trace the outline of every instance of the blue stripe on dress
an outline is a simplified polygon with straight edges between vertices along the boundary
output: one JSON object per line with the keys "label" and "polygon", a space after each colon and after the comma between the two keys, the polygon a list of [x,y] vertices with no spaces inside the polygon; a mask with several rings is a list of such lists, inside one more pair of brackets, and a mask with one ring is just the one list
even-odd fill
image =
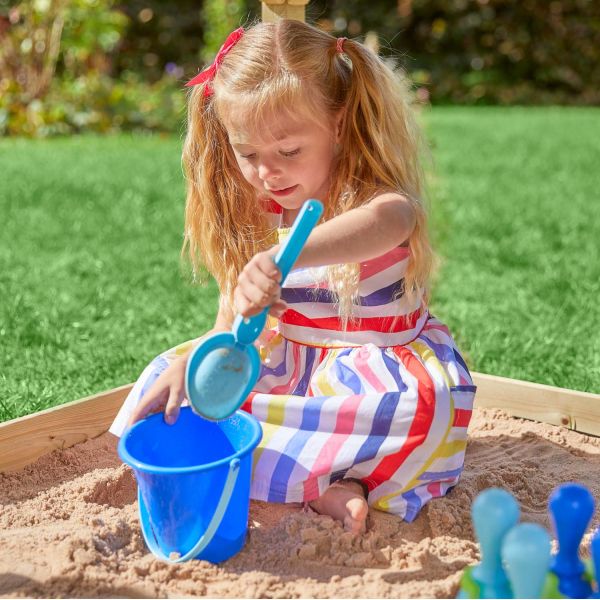
{"label": "blue stripe on dress", "polygon": [[[353,464],[357,464],[374,458],[389,433],[394,415],[401,396],[399,392],[388,392],[381,395],[381,400],[378,402],[377,409],[374,415],[370,433],[356,454]],[[369,395],[370,402],[375,402],[378,395]],[[361,417],[358,413],[357,419]]]}
{"label": "blue stripe on dress", "polygon": [[463,367],[465,371],[469,376],[470,378],[470,373],[468,368],[464,360],[459,352],[455,349],[454,350],[454,355],[457,362]]}
{"label": "blue stripe on dress", "polygon": [[284,349],[282,361],[278,365],[274,367],[270,367],[261,362],[261,370],[259,378],[260,379],[267,375],[273,375],[277,377],[281,377],[286,373],[287,365],[287,353],[290,346],[286,340],[284,340]]}
{"label": "blue stripe on dress", "polygon": [[406,522],[410,522],[414,521],[420,510],[422,506],[422,502],[420,498],[414,490],[410,490],[402,494],[402,497],[406,500],[407,504],[406,515],[405,513],[404,519]]}
{"label": "blue stripe on dress", "polygon": [[349,355],[353,349],[349,348],[338,353],[334,361],[335,374],[340,382],[351,389],[353,394],[361,394],[365,391],[361,380],[351,367],[338,359]]}
{"label": "blue stripe on dress", "polygon": [[397,386],[399,392],[404,392],[408,390],[408,387],[403,380],[400,370],[398,361],[389,356],[384,350],[381,355],[384,363],[388,371],[393,378]]}
{"label": "blue stripe on dress", "polygon": [[291,394],[296,395],[305,396],[312,376],[314,360],[315,360],[316,349],[313,347],[308,347],[306,353],[304,369],[304,373],[301,379],[296,386],[291,392]]}
{"label": "blue stripe on dress", "polygon": [[418,337],[425,342],[433,349],[436,356],[441,362],[450,363],[454,362],[455,358],[455,354],[454,349],[450,346],[446,344],[442,343],[437,343],[431,340],[428,336],[424,334]]}
{"label": "blue stripe on dress", "polygon": [[346,475],[350,468],[346,468],[344,469],[338,470],[331,473],[329,480],[330,485],[345,478]]}
{"label": "blue stripe on dress", "polygon": [[478,389],[476,385],[469,385],[465,384],[463,385],[451,386],[450,388],[450,392],[457,391],[474,392]]}
{"label": "blue stripe on dress", "polygon": [[425,472],[420,475],[418,479],[421,481],[437,481],[445,479],[452,479],[459,476],[463,470],[462,466],[456,469],[446,471],[432,472]]}
{"label": "blue stripe on dress", "polygon": [[[281,298],[289,304],[300,303],[314,303],[335,304],[337,301],[337,295],[327,289],[319,288],[309,288],[305,287],[297,288],[284,288],[281,289]],[[388,304],[394,300],[397,293],[399,298],[403,292],[404,286],[403,280],[401,280],[379,289],[368,295],[358,297],[356,305],[361,306],[379,306]]]}
{"label": "blue stripe on dress", "polygon": [[298,428],[297,433],[293,435],[284,448],[273,470],[269,490],[268,501],[274,502],[281,501],[281,492],[275,490],[287,489],[289,484],[289,479],[295,467],[299,464],[297,460],[300,454],[318,427],[321,413],[321,406],[323,402],[327,397],[308,397],[304,407],[302,421]]}

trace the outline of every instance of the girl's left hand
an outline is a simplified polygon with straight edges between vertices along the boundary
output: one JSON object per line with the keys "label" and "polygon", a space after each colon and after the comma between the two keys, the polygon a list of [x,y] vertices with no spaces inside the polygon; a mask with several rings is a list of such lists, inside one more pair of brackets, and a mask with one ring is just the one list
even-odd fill
{"label": "girl's left hand", "polygon": [[251,317],[261,312],[265,307],[270,306],[269,314],[279,318],[288,307],[281,297],[281,288],[279,283],[281,279],[281,273],[275,264],[273,260],[279,249],[279,244],[266,251],[257,253],[247,264],[238,277],[238,283],[234,291],[234,302],[237,311],[244,317]]}

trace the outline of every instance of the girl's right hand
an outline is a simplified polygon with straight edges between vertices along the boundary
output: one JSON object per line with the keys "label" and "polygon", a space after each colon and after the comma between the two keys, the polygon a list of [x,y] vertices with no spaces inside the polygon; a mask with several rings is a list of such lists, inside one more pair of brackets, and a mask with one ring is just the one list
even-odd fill
{"label": "girl's right hand", "polygon": [[169,424],[173,424],[177,420],[184,397],[185,387],[185,374],[187,362],[190,352],[178,357],[169,365],[143,397],[141,401],[134,410],[129,421],[129,427],[149,414],[164,409],[164,420]]}
{"label": "girl's right hand", "polygon": [[234,303],[239,314],[245,317],[251,317],[261,312],[265,307],[269,307],[269,314],[279,319],[289,306],[281,297],[281,273],[274,262],[274,258],[281,246],[277,245],[268,250],[255,254],[239,275],[237,285],[234,291]]}

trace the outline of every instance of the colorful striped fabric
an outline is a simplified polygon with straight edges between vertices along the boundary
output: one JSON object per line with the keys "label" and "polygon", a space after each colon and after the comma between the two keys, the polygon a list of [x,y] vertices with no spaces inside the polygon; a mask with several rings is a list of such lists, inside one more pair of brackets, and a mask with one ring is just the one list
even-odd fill
{"label": "colorful striped fabric", "polygon": [[412,521],[426,501],[442,495],[457,482],[463,466],[467,427],[470,419],[475,389],[467,369],[446,327],[430,316],[418,337],[407,345],[381,348],[373,344],[343,348],[326,348],[299,344],[276,334],[270,345],[269,363],[263,366],[259,382],[243,408],[258,418],[263,428],[263,439],[256,453],[251,493],[253,498],[277,502],[305,502],[317,498],[335,481],[344,477],[360,478],[369,488],[369,504]]}
{"label": "colorful striped fabric", "polygon": [[429,314],[420,297],[409,298],[403,291],[404,276],[408,262],[409,254],[408,248],[398,247],[380,257],[360,264],[358,298],[352,319],[344,326],[338,314],[335,295],[327,288],[326,268],[292,270],[286,281],[281,295],[290,307],[282,317],[279,330],[285,338],[305,344],[333,347],[358,346],[369,343],[381,346],[403,345],[414,339],[423,327]]}
{"label": "colorful striped fabric", "polygon": [[[408,249],[398,247],[380,258],[360,264],[359,302],[355,318],[344,332],[322,268],[291,271],[281,293],[290,306],[280,322],[267,332],[270,340],[262,350],[263,364],[257,385],[243,407],[261,422],[264,437],[255,453],[251,497],[271,502],[306,502],[320,497],[332,482],[345,477],[359,478],[369,487],[369,504],[378,509],[391,512],[411,521],[428,500],[444,495],[458,480],[463,467],[467,428],[471,414],[475,390],[470,374],[446,326],[430,315],[422,300],[410,300],[401,293],[408,257]],[[175,356],[187,350],[191,341],[156,358],[143,372],[110,430],[120,436],[135,405]]]}

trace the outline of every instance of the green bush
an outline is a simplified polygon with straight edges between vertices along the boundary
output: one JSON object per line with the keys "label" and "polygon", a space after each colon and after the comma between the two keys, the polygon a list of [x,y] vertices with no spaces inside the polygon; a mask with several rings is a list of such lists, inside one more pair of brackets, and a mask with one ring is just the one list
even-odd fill
{"label": "green bush", "polygon": [[[33,0],[0,0],[0,135],[43,136],[88,131],[102,132],[125,130],[179,131],[183,125],[185,96],[182,84],[212,58],[229,31],[260,17],[260,0],[178,0],[177,4],[155,0]],[[402,65],[410,73],[420,101],[433,103],[488,104],[551,104],[600,105],[600,2],[592,0],[369,0],[310,0],[306,19],[335,34],[361,39],[378,37],[382,54]]]}
{"label": "green bush", "polygon": [[26,104],[19,101],[20,94],[5,94],[0,101],[0,133],[11,135],[23,135],[31,137],[42,137],[75,133],[86,131],[91,132],[109,133],[124,130],[178,131],[181,127],[184,115],[185,94],[181,91],[179,83],[166,76],[154,85],[139,80],[139,75],[129,73],[116,80],[106,75],[94,72],[82,77],[57,80],[43,99],[34,99]]}
{"label": "green bush", "polygon": [[434,103],[485,104],[551,104],[600,105],[600,3],[596,0],[399,0],[393,3],[388,0],[370,0],[367,4],[362,0],[311,0],[310,13],[337,35],[361,36],[371,29],[379,34],[382,53],[393,57],[407,69],[420,90],[420,97]]}
{"label": "green bush", "polygon": [[113,56],[119,52],[129,19],[114,7],[114,0],[35,0],[16,5],[7,11],[2,27],[9,32],[0,41],[0,71],[4,74],[0,83],[0,135],[21,135],[38,137],[87,131],[104,132],[141,129],[163,131],[176,131],[182,122],[185,97],[177,80],[177,72],[167,73],[155,83],[146,81],[143,74],[124,70],[117,79],[112,77]]}

